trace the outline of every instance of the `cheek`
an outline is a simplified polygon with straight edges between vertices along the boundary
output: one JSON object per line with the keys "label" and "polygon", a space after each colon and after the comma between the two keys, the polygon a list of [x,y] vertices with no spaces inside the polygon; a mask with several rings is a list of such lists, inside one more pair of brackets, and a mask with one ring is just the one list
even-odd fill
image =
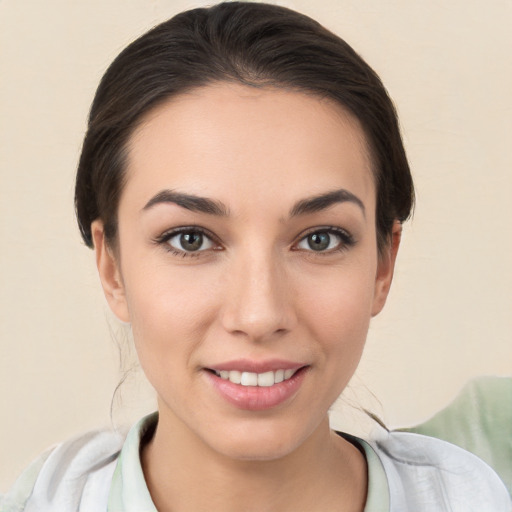
{"label": "cheek", "polygon": [[363,264],[345,269],[341,268],[336,272],[331,273],[322,280],[318,279],[303,283],[305,286],[303,292],[297,295],[307,298],[302,302],[302,308],[311,319],[310,324],[318,330],[316,337],[336,343],[349,344],[364,342],[370,321],[373,302],[375,266],[370,264]]}
{"label": "cheek", "polygon": [[135,344],[141,364],[151,380],[150,374],[159,368],[166,371],[171,367],[176,369],[192,363],[190,358],[195,348],[205,336],[216,310],[215,285],[215,276],[201,275],[197,270],[180,268],[176,269],[164,264],[140,264],[145,260],[139,259],[136,265],[130,265],[130,261],[126,261],[124,273],[127,277],[125,281],[126,296]]}
{"label": "cheek", "polygon": [[304,313],[310,338],[317,340],[322,380],[325,386],[329,405],[333,403],[346,386],[356,370],[364,348],[370,322],[373,299],[375,267],[371,262],[344,269],[340,268],[321,284],[317,281],[317,286],[309,286],[310,290],[308,300],[303,302],[301,309]]}

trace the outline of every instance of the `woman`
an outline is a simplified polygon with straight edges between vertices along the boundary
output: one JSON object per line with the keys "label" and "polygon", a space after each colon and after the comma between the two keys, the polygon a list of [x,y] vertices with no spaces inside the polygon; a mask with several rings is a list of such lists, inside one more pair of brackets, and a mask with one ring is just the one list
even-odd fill
{"label": "woman", "polygon": [[3,503],[6,510],[320,510],[324,511],[417,510],[510,510],[510,497],[497,475],[476,456],[440,441],[411,434],[385,433],[370,443],[330,431],[326,413],[354,372],[362,351],[370,319],[382,310],[390,287],[403,223],[409,216],[413,201],[413,186],[392,103],[377,76],[347,44],[306,17],[283,8],[263,4],[231,3],[184,13],[148,32],[120,54],[102,79],[92,107],[76,180],[76,210],[84,242],[95,249],[97,266],[107,301],[117,318],[130,324],[141,365],[158,396],[158,414],[142,419],[124,439],[107,432],[85,436],[59,446],[34,464]]}

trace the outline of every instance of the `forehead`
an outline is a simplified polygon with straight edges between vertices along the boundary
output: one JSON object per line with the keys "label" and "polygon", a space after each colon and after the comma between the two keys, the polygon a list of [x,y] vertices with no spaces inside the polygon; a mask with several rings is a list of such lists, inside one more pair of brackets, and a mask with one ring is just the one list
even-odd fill
{"label": "forehead", "polygon": [[375,195],[371,162],[363,130],[356,119],[334,101],[295,91],[271,88],[257,88],[235,84],[221,83],[199,88],[173,98],[151,111],[142,121],[129,141],[126,186],[120,202],[127,196],[142,202],[159,190],[172,188],[214,197],[234,206],[247,200],[247,192],[251,191],[251,199],[291,201],[338,188],[346,188],[356,195],[364,197],[368,208],[374,208]]}

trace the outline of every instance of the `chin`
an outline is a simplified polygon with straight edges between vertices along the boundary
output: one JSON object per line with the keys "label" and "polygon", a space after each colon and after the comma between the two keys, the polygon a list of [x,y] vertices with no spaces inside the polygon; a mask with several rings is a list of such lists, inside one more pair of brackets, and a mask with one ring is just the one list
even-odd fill
{"label": "chin", "polygon": [[295,450],[299,444],[285,442],[276,439],[273,442],[252,440],[240,441],[227,445],[220,445],[218,451],[228,458],[234,460],[250,462],[267,462],[281,459],[287,456]]}
{"label": "chin", "polygon": [[[312,434],[314,427],[309,429],[296,417],[293,422],[257,421],[242,422],[236,426],[224,427],[219,426],[217,432],[223,435],[207,436],[211,438],[205,440],[213,450],[233,460],[244,461],[258,461],[262,462],[278,460],[286,457],[298,449]],[[293,423],[287,425],[282,423]]]}

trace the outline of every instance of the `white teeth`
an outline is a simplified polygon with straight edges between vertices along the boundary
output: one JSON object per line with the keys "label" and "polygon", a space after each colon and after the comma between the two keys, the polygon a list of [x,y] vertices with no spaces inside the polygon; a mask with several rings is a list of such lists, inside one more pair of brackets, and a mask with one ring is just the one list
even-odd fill
{"label": "white teeth", "polygon": [[240,384],[244,386],[257,386],[258,382],[258,375],[255,373],[247,372],[243,372],[241,376],[241,380]]}
{"label": "white teeth", "polygon": [[295,370],[292,370],[288,369],[284,371],[284,380],[286,380],[290,378],[295,372]]}
{"label": "white teeth", "polygon": [[[229,380],[233,383],[237,384],[241,384],[241,379],[242,373],[238,371],[229,371],[228,374],[228,380]],[[220,376],[223,378],[225,377]]]}
{"label": "white teeth", "polygon": [[275,379],[273,370],[268,372],[262,373],[257,375],[257,382],[258,386],[267,387],[274,385]]}
{"label": "white teeth", "polygon": [[235,371],[237,370],[228,371],[224,370],[215,372],[217,376],[218,376],[225,380],[228,380],[233,383],[245,386],[252,386],[269,387],[289,379],[296,373],[296,369],[280,369],[276,371],[270,371],[262,373],[245,372]]}

